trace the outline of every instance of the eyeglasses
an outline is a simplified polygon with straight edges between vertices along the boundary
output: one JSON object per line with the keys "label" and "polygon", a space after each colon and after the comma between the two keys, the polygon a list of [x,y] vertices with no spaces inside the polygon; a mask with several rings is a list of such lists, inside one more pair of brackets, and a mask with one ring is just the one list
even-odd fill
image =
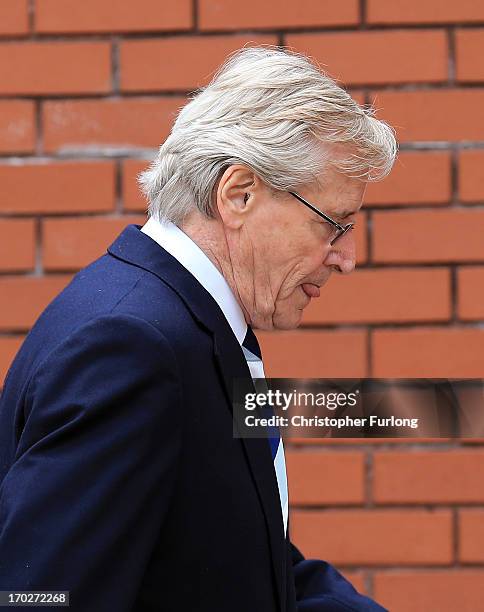
{"label": "eyeglasses", "polygon": [[312,204],[307,201],[301,196],[295,192],[289,190],[289,193],[293,196],[299,201],[305,205],[318,215],[323,218],[326,222],[333,226],[333,230],[332,235],[330,242],[331,247],[339,239],[354,227],[354,223],[349,223],[344,226],[335,221],[325,213],[320,210]]}

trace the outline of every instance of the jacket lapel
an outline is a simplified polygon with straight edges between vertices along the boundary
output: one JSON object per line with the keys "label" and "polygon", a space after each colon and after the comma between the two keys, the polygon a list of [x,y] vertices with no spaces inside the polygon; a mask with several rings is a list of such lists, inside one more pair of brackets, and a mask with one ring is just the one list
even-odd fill
{"label": "jacket lapel", "polygon": [[[183,265],[151,238],[140,231],[142,226],[131,224],[124,230],[107,250],[112,256],[151,272],[157,276],[178,294],[192,314],[196,321],[212,334],[214,341],[214,354],[224,385],[229,407],[232,411],[233,392],[235,381],[246,381],[248,391],[255,392],[249,369],[240,346],[218,304],[209,293]],[[277,482],[268,440],[264,438],[243,438],[242,442],[255,486],[264,512],[271,547],[273,567],[278,588],[280,610],[285,610],[285,538]]]}
{"label": "jacket lapel", "polygon": [[[278,587],[279,601],[279,610],[285,611],[285,579],[286,575],[285,560],[285,538],[277,480],[273,463],[269,442],[267,438],[242,438],[246,456],[264,513],[271,546],[273,567]],[[228,343],[229,339],[221,329],[215,335],[214,347],[215,355],[223,380],[230,407],[232,411],[233,392],[235,381],[244,382],[244,386],[247,392],[256,392],[244,355],[235,337],[236,347],[231,347]]]}

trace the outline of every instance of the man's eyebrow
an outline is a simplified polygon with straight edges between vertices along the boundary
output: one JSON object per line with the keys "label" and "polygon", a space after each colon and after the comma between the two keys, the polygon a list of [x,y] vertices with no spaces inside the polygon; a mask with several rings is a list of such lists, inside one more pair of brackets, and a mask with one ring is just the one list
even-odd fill
{"label": "man's eyebrow", "polygon": [[334,215],[338,218],[341,219],[345,219],[357,213],[359,211],[357,210],[344,210],[339,213],[340,214]]}

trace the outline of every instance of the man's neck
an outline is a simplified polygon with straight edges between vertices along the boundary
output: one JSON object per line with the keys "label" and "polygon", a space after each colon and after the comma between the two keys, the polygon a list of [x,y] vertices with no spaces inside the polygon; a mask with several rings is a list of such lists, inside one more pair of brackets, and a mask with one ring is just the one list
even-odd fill
{"label": "man's neck", "polygon": [[197,211],[193,211],[180,225],[180,229],[189,236],[206,255],[224,277],[231,289],[247,320],[247,313],[242,303],[238,289],[226,236],[221,223],[218,219],[208,219]]}

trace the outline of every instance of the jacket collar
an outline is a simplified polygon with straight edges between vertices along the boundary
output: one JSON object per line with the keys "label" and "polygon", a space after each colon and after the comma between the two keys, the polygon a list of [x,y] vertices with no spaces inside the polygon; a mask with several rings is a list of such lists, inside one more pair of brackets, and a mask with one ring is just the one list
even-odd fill
{"label": "jacket collar", "polygon": [[175,224],[166,220],[162,222],[152,216],[147,221],[140,231],[149,236],[183,265],[199,282],[210,294],[219,306],[238,340],[239,344],[243,343],[247,330],[247,324],[242,310],[231,288],[222,274],[213,262],[194,240]]}
{"label": "jacket collar", "polygon": [[[248,392],[254,392],[255,388],[241,347],[219,306],[210,294],[181,263],[152,239],[141,231],[141,225],[132,224],[127,226],[114,242],[107,249],[108,253],[116,258],[141,268],[152,273],[177,293],[196,321],[213,336],[215,359],[224,384],[230,410],[232,410],[232,397],[235,380],[244,382]],[[242,438],[246,456],[265,516],[272,553],[273,566],[279,593],[279,607],[282,612],[285,608],[285,538],[277,482],[268,440],[264,438]]]}

